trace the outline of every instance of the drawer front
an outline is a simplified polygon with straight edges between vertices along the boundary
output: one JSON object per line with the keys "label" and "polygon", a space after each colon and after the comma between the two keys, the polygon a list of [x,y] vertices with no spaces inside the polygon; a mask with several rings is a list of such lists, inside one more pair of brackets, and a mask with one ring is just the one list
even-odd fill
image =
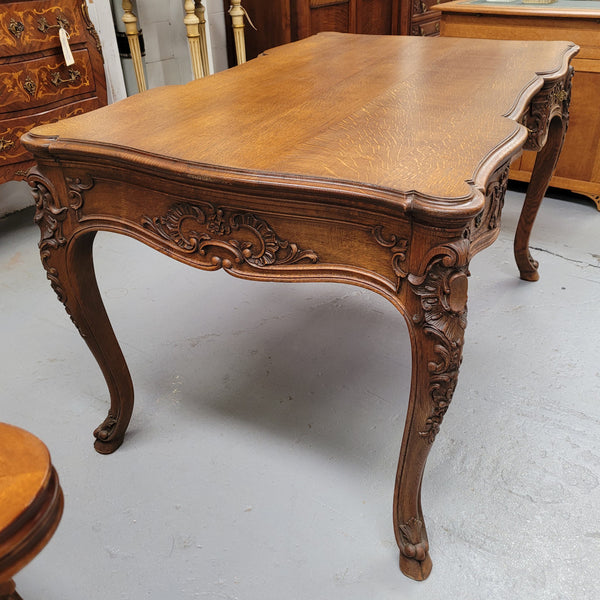
{"label": "drawer front", "polygon": [[25,161],[31,158],[31,154],[26,151],[20,143],[19,137],[35,126],[50,123],[96,109],[104,104],[96,97],[69,104],[44,113],[40,115],[31,115],[0,121],[0,167],[10,164]]}
{"label": "drawer front", "polygon": [[412,11],[413,17],[416,17],[424,15],[429,14],[432,6],[439,4],[445,0],[412,0]]}
{"label": "drawer front", "polygon": [[429,19],[431,18],[416,18],[412,20],[411,31],[411,35],[420,36],[439,36],[440,30],[440,18]]}
{"label": "drawer front", "polygon": [[60,8],[56,6],[49,6],[47,2],[17,2],[4,5],[0,13],[0,57],[17,56],[27,53],[31,53],[60,46],[59,35],[59,25],[62,24],[70,36],[70,45],[85,41],[85,31],[82,17],[78,4],[74,2],[61,2]]}
{"label": "drawer front", "polygon": [[69,67],[65,66],[62,54],[44,57],[24,62],[5,64],[0,72],[0,114],[37,107],[54,103],[76,95],[93,92],[95,88],[95,83],[89,55],[86,48],[72,52],[75,63]]}

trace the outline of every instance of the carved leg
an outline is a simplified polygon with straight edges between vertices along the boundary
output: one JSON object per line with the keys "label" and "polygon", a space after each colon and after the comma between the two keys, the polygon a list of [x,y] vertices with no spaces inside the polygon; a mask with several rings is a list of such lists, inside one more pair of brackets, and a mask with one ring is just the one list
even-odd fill
{"label": "carved leg", "polygon": [[556,116],[550,123],[547,142],[538,153],[535,162],[527,192],[515,235],[514,248],[515,259],[520,272],[520,278],[527,281],[535,281],[539,280],[538,267],[538,262],[533,259],[529,251],[529,241],[532,228],[539,208],[547,189],[561,151],[566,131],[566,120]]}
{"label": "carved leg", "polygon": [[394,528],[400,551],[400,568],[405,575],[416,580],[423,580],[429,575],[432,565],[428,552],[429,546],[421,505],[421,483],[428,454],[450,403],[457,379],[461,360],[467,309],[467,266],[448,266],[441,256],[429,265],[426,274],[420,277],[409,275],[412,297],[408,299],[406,314],[413,317],[409,327],[411,333],[413,368],[410,397],[402,447],[397,473],[394,502]]}
{"label": "carved leg", "polygon": [[35,222],[40,226],[41,236],[39,246],[42,262],[54,290],[95,357],[104,375],[110,392],[111,406],[106,419],[94,432],[96,438],[95,449],[100,453],[107,454],[116,450],[122,443],[133,409],[133,387],[127,366],[107,315],[96,283],[92,254],[92,247],[96,232],[92,231],[81,234],[67,235],[72,213],[78,208],[77,203],[67,207],[60,207],[56,199],[49,189],[53,189],[50,183],[40,179],[35,175],[29,175],[36,206]]}

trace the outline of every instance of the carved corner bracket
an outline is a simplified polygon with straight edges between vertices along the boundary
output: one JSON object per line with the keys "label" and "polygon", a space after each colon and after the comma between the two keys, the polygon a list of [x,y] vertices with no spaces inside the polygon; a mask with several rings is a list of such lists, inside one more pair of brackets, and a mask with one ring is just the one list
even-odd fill
{"label": "carved corner bracket", "polygon": [[311,250],[301,250],[296,243],[281,239],[265,220],[250,213],[217,208],[210,204],[203,206],[182,202],[171,205],[164,216],[153,217],[145,216],[141,219],[143,227],[153,232],[165,240],[174,244],[186,254],[197,254],[211,259],[203,268],[235,270],[235,265],[247,265],[259,269],[277,266],[305,263],[316,263],[319,259],[316,253]]}
{"label": "carved corner bracket", "polygon": [[469,240],[463,239],[457,241],[439,246],[430,251],[425,259],[427,265],[422,275],[409,275],[408,280],[413,292],[420,300],[421,312],[413,317],[413,322],[422,328],[425,334],[434,338],[433,351],[434,357],[428,362],[429,382],[429,396],[433,407],[419,435],[431,445],[439,431],[443,418],[449,407],[457,380],[459,367],[462,359],[463,340],[467,322],[467,296],[468,280]]}
{"label": "carved corner bracket", "polygon": [[407,239],[398,237],[394,233],[387,239],[383,234],[383,226],[377,226],[372,228],[371,232],[378,244],[385,248],[389,249],[392,255],[391,261],[392,265],[392,269],[396,277],[396,293],[400,291],[404,279],[408,276],[408,272],[404,270],[403,266],[406,260],[409,243]]}
{"label": "carved corner bracket", "polygon": [[473,220],[465,230],[463,236],[473,242],[481,235],[491,232],[499,228],[501,223],[501,216],[505,197],[509,179],[510,161],[509,161],[494,172],[487,185],[485,193],[486,199],[484,209]]}
{"label": "carved corner bracket", "polygon": [[67,245],[68,239],[63,230],[70,211],[74,211],[77,221],[79,217],[79,212],[83,204],[82,190],[90,189],[95,183],[90,179],[84,183],[79,179],[65,178],[69,192],[68,197],[70,202],[65,206],[60,205],[57,192],[52,183],[44,177],[35,169],[31,169],[27,177],[27,181],[31,187],[36,209],[33,222],[40,228],[40,239],[38,246],[43,267],[46,271],[48,279],[60,302],[64,305],[67,312],[81,335],[86,336],[74,319],[67,305],[67,295],[61,282],[58,269],[51,264],[53,255]]}
{"label": "carved corner bracket", "polygon": [[543,147],[546,142],[549,124],[552,118],[559,116],[563,119],[565,131],[568,125],[572,80],[574,69],[570,66],[566,79],[549,83],[542,88],[531,102],[528,112],[523,115],[521,122],[528,130],[529,134],[524,149],[538,151]]}

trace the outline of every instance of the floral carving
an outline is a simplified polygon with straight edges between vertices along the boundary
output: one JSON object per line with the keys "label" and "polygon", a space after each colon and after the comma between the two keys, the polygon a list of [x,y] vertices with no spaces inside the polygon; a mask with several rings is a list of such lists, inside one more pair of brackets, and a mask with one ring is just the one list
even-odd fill
{"label": "floral carving", "polygon": [[424,527],[423,522],[415,517],[414,517],[398,527],[402,543],[400,547],[402,554],[409,558],[421,561],[425,560],[429,547],[427,540],[423,539]]}
{"label": "floral carving", "polygon": [[49,280],[60,301],[64,303],[66,299],[64,292],[58,278],[58,271],[47,263],[52,251],[65,245],[67,241],[62,232],[62,224],[67,215],[68,207],[57,207],[53,195],[48,186],[37,179],[31,179],[30,183],[36,208],[34,221],[40,229],[41,236],[38,245],[40,251],[41,259]]}
{"label": "floral carving", "polygon": [[476,236],[475,234],[484,230],[489,231],[496,229],[500,226],[501,215],[504,204],[504,200],[509,178],[510,161],[495,172],[487,186],[486,191],[486,199],[485,206],[482,212],[478,214],[465,231],[464,236],[472,241]]}
{"label": "floral carving", "polygon": [[[67,239],[63,233],[63,224],[67,217],[70,209],[78,211],[82,205],[83,201],[76,184],[74,190],[75,196],[68,195],[72,202],[69,206],[60,207],[56,200],[56,192],[50,182],[42,178],[37,171],[32,170],[29,174],[28,181],[31,187],[36,209],[33,221],[39,226],[41,236],[38,244],[41,260],[51,285],[59,300],[65,307],[67,313],[75,325],[82,337],[86,336],[74,319],[67,305],[67,297],[64,289],[60,281],[58,270],[50,264],[50,259],[55,251],[67,245]],[[80,189],[89,189],[93,183]],[[68,181],[81,181],[67,179],[68,186],[72,189]]]}
{"label": "floral carving", "polygon": [[84,178],[84,179],[77,177],[76,178],[66,177],[65,179],[69,190],[68,197],[70,201],[70,208],[76,211],[79,218],[79,211],[83,205],[83,191],[86,191],[92,188],[94,184],[94,180],[90,178]]}
{"label": "floral carving", "polygon": [[419,435],[431,445],[439,431],[442,420],[449,407],[458,377],[458,372],[462,357],[463,340],[467,322],[467,288],[468,240],[460,240],[459,242],[438,247],[428,254],[434,256],[422,276],[409,275],[409,281],[414,292],[420,299],[422,313],[415,316],[415,321],[423,327],[425,334],[434,338],[433,350],[435,357],[428,363],[429,379],[429,393],[432,404],[432,411]]}
{"label": "floral carving", "polygon": [[377,226],[372,229],[372,233],[379,244],[385,248],[389,248],[392,254],[392,269],[397,278],[396,291],[399,292],[403,281],[409,274],[401,266],[406,260],[408,245],[408,240],[404,238],[400,238],[393,233],[388,240],[382,234],[383,226]]}
{"label": "floral carving", "polygon": [[561,116],[566,128],[568,124],[572,79],[574,71],[572,65],[565,80],[551,83],[544,87],[531,102],[528,112],[523,116],[522,121],[529,131],[529,136],[524,147],[525,149],[539,151],[545,143],[548,131],[549,122],[555,116]]}
{"label": "floral carving", "polygon": [[510,163],[508,163],[498,171],[498,177],[489,184],[486,193],[487,203],[489,207],[488,215],[485,221],[487,221],[487,229],[492,230],[499,227],[509,176]]}
{"label": "floral carving", "polygon": [[[319,258],[312,250],[302,250],[294,243],[280,239],[266,221],[250,213],[231,212],[209,205],[202,207],[186,203],[176,203],[169,208],[165,216],[151,218],[146,216],[142,220],[143,226],[176,245],[186,253],[197,253],[204,257],[210,250],[214,268],[230,268],[234,262],[260,268],[276,265],[296,264],[304,261],[315,264]],[[217,254],[221,250],[233,258],[223,258]]]}

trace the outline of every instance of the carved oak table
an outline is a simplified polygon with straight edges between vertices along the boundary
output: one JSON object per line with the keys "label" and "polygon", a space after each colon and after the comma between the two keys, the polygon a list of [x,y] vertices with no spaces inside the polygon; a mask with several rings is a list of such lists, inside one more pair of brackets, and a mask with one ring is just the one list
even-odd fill
{"label": "carved oak table", "polygon": [[22,139],[38,162],[28,177],[36,201],[42,261],[51,284],[100,365],[111,393],[109,416],[95,431],[97,451],[110,454],[121,444],[133,409],[133,388],[128,369],[103,306],[94,275],[91,246],[98,229],[126,234],[177,260],[205,270],[222,269],[239,278],[278,281],[325,281],[355,284],[381,294],[397,307],[407,321],[412,347],[413,371],[408,411],[397,474],[394,507],[394,525],[403,573],[415,579],[424,579],[432,569],[420,498],[425,461],[456,387],[467,314],[467,279],[470,258],[497,238],[510,163],[525,147],[539,152],[516,235],[515,254],[522,279],[537,280],[537,264],[527,251],[531,227],[561,148],[567,124],[571,74],[570,61],[579,48],[569,42],[527,42],[322,34],[278,49],[234,69],[186,85],[154,89],[92,113],[34,129]]}

